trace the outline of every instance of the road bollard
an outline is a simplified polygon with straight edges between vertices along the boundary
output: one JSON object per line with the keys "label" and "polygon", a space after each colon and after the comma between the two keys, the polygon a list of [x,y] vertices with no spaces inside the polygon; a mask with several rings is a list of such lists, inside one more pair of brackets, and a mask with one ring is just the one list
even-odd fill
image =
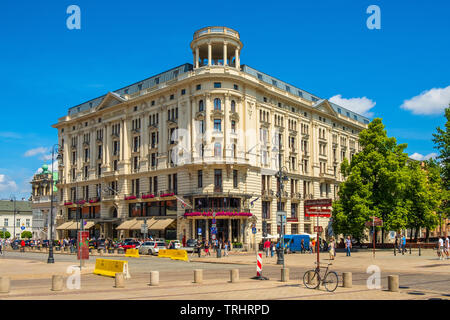
{"label": "road bollard", "polygon": [[388,278],[388,291],[394,292],[398,292],[399,290],[399,276],[397,275],[389,275]]}
{"label": "road bollard", "polygon": [[352,288],[352,273],[350,272],[344,272],[343,275],[343,287],[346,288]]}
{"label": "road bollard", "polygon": [[1,278],[0,276],[0,293],[9,293],[10,289],[10,277],[6,276],[2,276]]}
{"label": "road bollard", "polygon": [[125,287],[124,282],[124,274],[122,273],[115,273],[115,287],[118,288],[123,288]]}
{"label": "road bollard", "polygon": [[281,282],[285,282],[289,281],[289,268],[282,268],[281,271]]}
{"label": "road bollard", "polygon": [[150,274],[150,286],[158,286],[159,284],[159,271],[151,271]]}
{"label": "road bollard", "polygon": [[62,291],[63,289],[64,284],[63,277],[62,275],[53,275],[52,278],[52,291]]}
{"label": "road bollard", "polygon": [[239,269],[233,269],[231,270],[230,271],[230,281],[233,283],[235,283],[239,281]]}
{"label": "road bollard", "polygon": [[410,247],[409,250],[410,248],[409,253],[411,256],[412,249],[411,251],[412,245],[410,243]]}
{"label": "road bollard", "polygon": [[203,281],[203,270],[201,269],[195,269],[194,272],[194,283],[202,283]]}
{"label": "road bollard", "polygon": [[421,256],[421,245],[419,243],[419,256]]}

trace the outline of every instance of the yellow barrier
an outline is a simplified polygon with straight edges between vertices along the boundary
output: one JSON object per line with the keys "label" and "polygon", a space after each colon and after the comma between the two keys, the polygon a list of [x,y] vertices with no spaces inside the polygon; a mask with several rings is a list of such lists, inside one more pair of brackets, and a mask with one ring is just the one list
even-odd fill
{"label": "yellow barrier", "polygon": [[176,250],[172,250],[171,257],[171,259],[176,260],[190,261],[188,259],[187,251],[185,250],[178,250],[174,249]]}
{"label": "yellow barrier", "polygon": [[158,253],[158,257],[165,258],[169,258],[171,257],[171,253],[170,251],[172,250],[164,249],[159,249]]}
{"label": "yellow barrier", "polygon": [[140,258],[138,249],[131,249],[131,248],[126,250],[125,257],[135,257]]}
{"label": "yellow barrier", "polygon": [[124,273],[125,278],[129,280],[130,276],[128,268],[128,261],[119,260],[103,259],[96,259],[96,261],[95,268],[93,273],[96,274],[106,276],[115,277],[116,272],[117,273]]}

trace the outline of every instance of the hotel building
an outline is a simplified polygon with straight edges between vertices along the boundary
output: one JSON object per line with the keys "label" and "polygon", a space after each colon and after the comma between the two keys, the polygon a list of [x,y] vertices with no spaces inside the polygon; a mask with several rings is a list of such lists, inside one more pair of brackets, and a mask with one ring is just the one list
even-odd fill
{"label": "hotel building", "polygon": [[[341,181],[340,164],[345,157],[349,159],[359,150],[358,133],[367,127],[369,119],[246,65],[241,63],[240,56],[243,46],[238,31],[225,27],[206,27],[195,32],[190,46],[193,56],[193,64],[187,63],[73,107],[52,127],[57,128],[61,154],[58,213],[66,221],[57,228],[61,236],[74,235],[73,230],[81,214],[87,222],[85,226],[94,236],[121,238],[141,236],[141,226],[145,218],[150,234],[168,239],[197,238],[201,236],[210,239],[212,223],[215,215],[216,228],[212,230],[215,237],[241,243],[248,248],[253,242],[252,225],[256,227],[256,241],[261,241],[264,226],[268,234],[277,235],[276,211],[287,211],[286,233],[312,233],[316,221],[304,217],[304,199],[335,199]],[[277,177],[279,151],[285,177],[281,194]],[[329,218],[319,218],[324,234],[329,231]],[[281,208],[277,196],[281,195]]]}

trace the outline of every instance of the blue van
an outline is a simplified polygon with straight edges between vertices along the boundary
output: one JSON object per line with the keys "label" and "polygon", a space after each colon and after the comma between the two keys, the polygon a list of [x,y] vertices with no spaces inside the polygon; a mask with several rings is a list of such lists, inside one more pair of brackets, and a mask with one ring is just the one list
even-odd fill
{"label": "blue van", "polygon": [[304,245],[305,251],[309,251],[309,248],[310,236],[306,234],[301,234],[303,235],[297,234],[293,234],[295,235],[285,235],[284,237],[284,241],[285,249],[288,249],[288,251],[293,253],[296,252],[301,252],[301,244],[302,238],[304,241]]}

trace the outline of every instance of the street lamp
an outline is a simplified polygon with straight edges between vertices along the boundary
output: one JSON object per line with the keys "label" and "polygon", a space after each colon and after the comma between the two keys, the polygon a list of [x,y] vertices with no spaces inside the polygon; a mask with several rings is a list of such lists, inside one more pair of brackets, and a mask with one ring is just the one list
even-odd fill
{"label": "street lamp", "polygon": [[[278,158],[279,166],[279,172],[275,175],[278,179],[279,183],[278,198],[279,196],[279,208],[278,212],[282,210],[282,199],[283,185],[283,181],[288,181],[288,178],[285,172],[287,169],[286,167],[282,166],[281,143],[281,135],[279,135],[278,143],[279,149],[279,160]],[[285,268],[284,253],[284,217],[282,217],[281,220],[281,231],[280,229],[281,244],[279,253],[277,256],[277,264],[281,264],[283,265],[283,269]],[[282,170],[284,169],[285,171]]]}
{"label": "street lamp", "polygon": [[14,202],[14,210],[13,217],[14,215],[13,224],[14,229],[13,234],[13,239],[15,239],[16,233],[15,234],[16,220],[16,197],[13,195],[10,196],[10,201],[13,202]]}
{"label": "street lamp", "polygon": [[53,232],[53,185],[54,187],[53,173],[54,155],[56,150],[57,156],[57,160],[59,160],[62,158],[60,152],[59,154],[59,149],[62,148],[59,144],[55,144],[52,148],[52,161],[51,182],[51,197],[50,218],[50,233],[49,250],[49,254],[48,258],[47,263],[54,263],[53,248],[54,235]]}

